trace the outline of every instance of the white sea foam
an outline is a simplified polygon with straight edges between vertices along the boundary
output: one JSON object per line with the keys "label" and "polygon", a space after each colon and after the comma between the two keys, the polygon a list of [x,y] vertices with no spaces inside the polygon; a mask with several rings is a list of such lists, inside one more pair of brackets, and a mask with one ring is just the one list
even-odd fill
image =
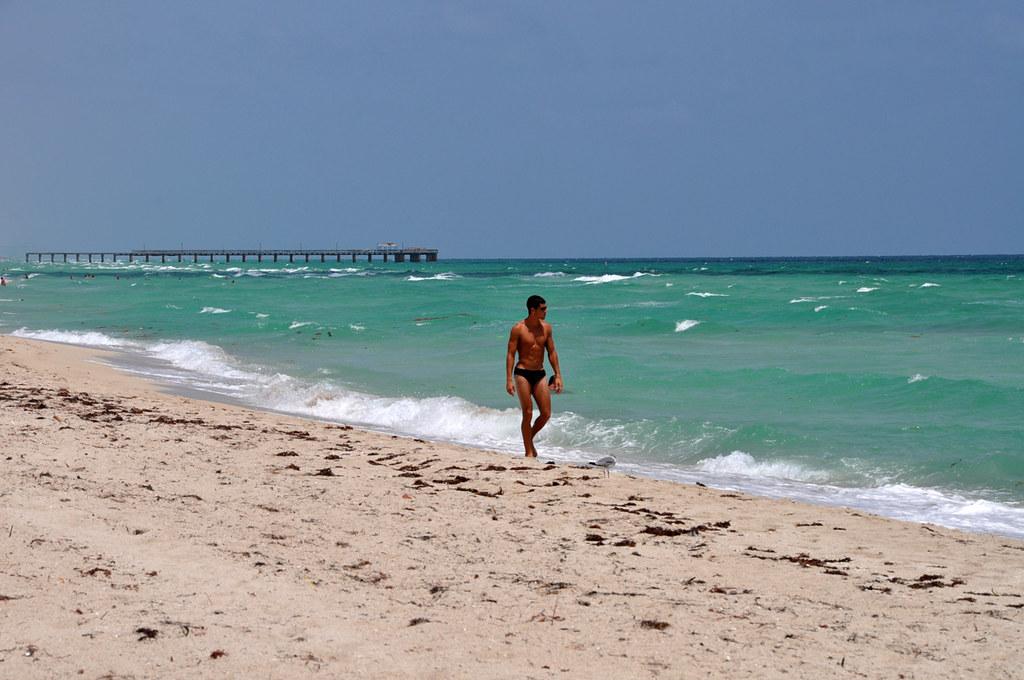
{"label": "white sea foam", "polygon": [[361,324],[349,324],[349,328],[352,330],[356,332],[360,332],[365,330],[365,326]]}
{"label": "white sea foam", "polygon": [[183,308],[179,306],[169,303],[165,305],[165,308],[170,309],[179,310]]}
{"label": "white sea foam", "polygon": [[718,475],[735,475],[759,477],[768,477],[791,480],[804,481],[824,481],[828,479],[828,474],[821,471],[810,469],[795,463],[783,461],[758,461],[751,455],[745,452],[737,450],[725,455],[703,460],[697,464],[697,470]]}
{"label": "white sea foam", "polygon": [[[1002,534],[1019,538],[1024,537],[1024,508],[982,499],[973,499],[960,494],[938,489],[924,488],[903,484],[890,484],[871,489],[838,489],[839,504],[849,505],[894,518],[920,522],[927,522],[960,529]],[[854,498],[853,502],[841,498]]]}
{"label": "white sea foam", "polygon": [[408,281],[429,281],[434,280],[445,281],[449,281],[460,277],[452,272],[443,272],[430,277],[421,277],[413,275],[408,276],[405,280]]}
{"label": "white sea foam", "polygon": [[269,316],[269,314],[263,313],[255,313],[256,318],[262,319],[270,317]]}
{"label": "white sea foam", "polygon": [[55,330],[30,330],[23,327],[12,332],[11,335],[19,337],[69,344],[97,347],[132,349],[140,349],[142,345],[133,341],[115,338],[99,332],[87,331],[88,332]]}
{"label": "white sea foam", "polygon": [[134,351],[153,358],[159,359],[179,368],[200,373],[205,373],[217,378],[230,377],[252,379],[256,374],[236,370],[230,366],[233,362],[221,348],[199,341],[188,341],[166,342],[148,344],[132,340],[115,338],[99,332],[90,331],[86,332],[55,330],[31,330],[24,328],[12,332],[14,336],[78,345]]}
{"label": "white sea foam", "polygon": [[208,313],[211,314],[220,314],[229,313],[233,310],[209,306],[204,306],[199,313],[204,314]]}
{"label": "white sea foam", "polygon": [[908,378],[907,383],[910,384],[923,381],[928,380],[929,376],[926,376],[919,373],[915,373],[914,375]]}
{"label": "white sea foam", "polygon": [[573,279],[575,281],[581,282],[587,285],[603,284],[638,278],[646,276],[657,276],[659,275],[643,272],[636,272],[630,276],[614,274],[608,274],[597,276],[580,276]]}
{"label": "white sea foam", "polygon": [[208,379],[227,379],[245,381],[258,380],[258,374],[238,367],[237,362],[219,347],[201,341],[188,340],[156,343],[145,348],[145,355],[165,361],[177,368],[198,374]]}
{"label": "white sea foam", "polygon": [[675,327],[675,332],[677,333],[686,331],[700,324],[701,322],[697,320],[693,320],[687,319],[688,320],[677,321]]}
{"label": "white sea foam", "polygon": [[544,272],[536,273],[532,276],[540,278],[563,277],[566,276],[565,272],[556,271],[554,272]]}
{"label": "white sea foam", "polygon": [[509,408],[504,411],[478,406],[457,397],[446,396],[425,398],[400,397],[396,398],[382,397],[354,391],[341,390],[329,385],[302,387],[295,385],[281,385],[282,389],[275,395],[268,394],[268,406],[280,410],[415,435],[426,435],[445,440],[496,446],[503,448],[513,441],[518,431],[518,420]]}
{"label": "white sea foam", "polygon": [[856,293],[868,293],[880,289],[877,287],[870,287],[864,286],[866,287],[861,287],[857,289]]}
{"label": "white sea foam", "polygon": [[939,287],[942,285],[940,284],[929,282],[925,282],[920,285],[920,288]]}
{"label": "white sea foam", "polygon": [[870,487],[842,487],[827,483],[828,473],[785,462],[760,462],[741,451],[703,461],[695,470],[677,466],[657,467],[656,476],[671,480],[691,483],[698,482],[717,488],[741,491],[776,498],[785,498],[822,505],[857,508],[868,512],[902,520],[930,523],[970,531],[995,533],[1024,539],[1024,507],[966,496],[946,490],[920,487],[898,483],[884,483]]}
{"label": "white sea foam", "polygon": [[[419,397],[384,397],[341,388],[331,383],[303,384],[296,381],[279,381],[260,391],[255,401],[267,408],[414,436],[421,436],[520,454],[522,445],[518,408],[497,409],[481,406],[456,396]],[[641,441],[627,423],[590,420],[569,412],[561,412],[553,418],[538,439],[548,457],[571,462],[582,462],[593,458],[594,454],[583,449],[594,445],[602,452],[638,447]]]}
{"label": "white sea foam", "polygon": [[346,268],[342,269],[331,269],[328,278],[340,278],[354,276],[359,276],[363,277],[375,275],[375,272],[353,268]]}
{"label": "white sea foam", "polygon": [[828,305],[821,305],[814,307],[814,312],[819,312],[829,307]]}
{"label": "white sea foam", "polygon": [[827,295],[825,296],[805,296],[792,299],[788,302],[791,304],[799,304],[803,303],[825,301],[825,300],[844,299],[851,296],[839,296]]}
{"label": "white sea foam", "polygon": [[727,294],[723,294],[708,292],[689,292],[685,295],[690,296],[695,296],[703,298],[716,297],[727,297]]}
{"label": "white sea foam", "polygon": [[306,321],[294,321],[289,325],[289,330],[291,330],[314,324],[316,322]]}

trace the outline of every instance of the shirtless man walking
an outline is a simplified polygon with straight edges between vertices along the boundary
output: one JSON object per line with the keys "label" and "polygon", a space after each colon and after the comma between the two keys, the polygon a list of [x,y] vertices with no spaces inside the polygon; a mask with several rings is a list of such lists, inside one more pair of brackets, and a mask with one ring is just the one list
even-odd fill
{"label": "shirtless man walking", "polygon": [[[549,383],[545,380],[544,353],[546,349],[554,374],[551,383],[556,393],[562,393],[563,385],[558,356],[554,343],[551,325],[545,321],[548,303],[541,297],[533,294],[527,301],[528,316],[513,326],[508,343],[506,362],[506,390],[509,395],[518,394],[522,412],[521,427],[526,457],[537,457],[537,451],[533,442],[534,438],[549,420],[551,413]],[[536,420],[532,420],[534,399],[540,412]]]}

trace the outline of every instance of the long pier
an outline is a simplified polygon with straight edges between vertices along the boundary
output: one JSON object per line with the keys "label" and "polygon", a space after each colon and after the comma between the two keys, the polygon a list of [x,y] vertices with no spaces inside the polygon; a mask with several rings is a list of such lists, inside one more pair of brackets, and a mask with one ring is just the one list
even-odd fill
{"label": "long pier", "polygon": [[365,257],[367,262],[372,262],[375,256],[383,258],[384,263],[391,260],[397,263],[409,262],[437,262],[439,250],[432,248],[377,247],[368,249],[341,249],[337,248],[304,250],[222,249],[200,249],[107,251],[80,252],[76,251],[29,252],[25,253],[25,261],[30,262],[34,257],[38,263],[48,258],[49,262],[81,262],[85,258],[90,262],[118,261],[126,258],[129,263],[139,261],[150,262],[158,258],[162,264],[169,260],[180,262],[190,259],[195,263],[202,259],[213,262],[222,258],[227,263],[234,257],[246,263],[251,257],[261,264],[266,259],[276,262],[285,258],[292,264],[297,258],[307,263],[312,260],[341,262],[343,258],[356,262],[358,258]]}

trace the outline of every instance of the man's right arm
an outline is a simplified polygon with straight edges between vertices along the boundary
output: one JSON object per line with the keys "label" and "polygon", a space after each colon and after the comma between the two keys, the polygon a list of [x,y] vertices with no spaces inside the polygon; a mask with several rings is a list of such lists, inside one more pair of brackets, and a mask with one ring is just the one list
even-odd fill
{"label": "man's right arm", "polygon": [[506,390],[509,395],[514,395],[515,390],[512,376],[518,342],[517,341],[517,327],[513,326],[508,343],[506,359]]}

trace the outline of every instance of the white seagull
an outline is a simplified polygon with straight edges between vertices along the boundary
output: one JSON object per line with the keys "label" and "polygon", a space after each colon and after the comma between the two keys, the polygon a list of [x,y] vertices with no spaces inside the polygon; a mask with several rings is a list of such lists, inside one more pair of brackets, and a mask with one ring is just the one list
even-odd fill
{"label": "white seagull", "polygon": [[610,471],[617,463],[615,456],[606,456],[594,461],[588,462],[588,466],[594,468],[602,468],[606,471],[606,476],[610,476]]}

